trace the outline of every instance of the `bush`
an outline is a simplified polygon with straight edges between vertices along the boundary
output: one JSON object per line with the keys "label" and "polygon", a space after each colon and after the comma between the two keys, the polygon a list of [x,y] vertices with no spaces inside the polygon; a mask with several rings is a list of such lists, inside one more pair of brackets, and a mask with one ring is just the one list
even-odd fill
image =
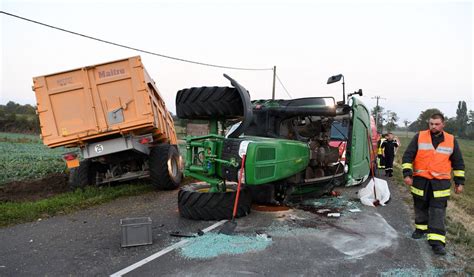
{"label": "bush", "polygon": [[0,132],[11,132],[20,133],[39,134],[40,130],[39,119],[35,112],[35,107],[28,104],[24,105],[21,105],[11,101],[4,105],[0,105]]}

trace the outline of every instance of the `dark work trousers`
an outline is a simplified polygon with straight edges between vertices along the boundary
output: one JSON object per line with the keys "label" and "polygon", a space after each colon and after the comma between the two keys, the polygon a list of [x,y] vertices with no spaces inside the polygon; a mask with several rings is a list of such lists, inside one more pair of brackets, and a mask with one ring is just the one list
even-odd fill
{"label": "dark work trousers", "polygon": [[386,175],[391,176],[393,171],[393,167],[394,157],[395,156],[394,153],[385,153],[385,171]]}
{"label": "dark work trousers", "polygon": [[[444,241],[446,233],[445,225],[445,221],[447,202],[448,197],[435,198],[433,194],[433,188],[431,182],[431,180],[423,179],[425,181],[424,196],[422,197],[414,196],[414,200],[415,222],[416,228],[421,230],[429,234],[442,235]],[[430,240],[429,235],[428,240],[430,245],[445,244],[442,240],[436,239]]]}

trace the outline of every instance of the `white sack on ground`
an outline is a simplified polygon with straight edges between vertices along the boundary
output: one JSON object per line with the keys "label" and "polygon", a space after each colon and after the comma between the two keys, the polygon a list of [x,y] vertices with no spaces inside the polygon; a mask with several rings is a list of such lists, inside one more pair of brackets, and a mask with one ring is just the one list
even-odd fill
{"label": "white sack on ground", "polygon": [[[369,206],[374,206],[373,202],[377,199],[383,207],[390,198],[390,193],[387,181],[382,179],[376,178],[370,178],[370,180],[367,185],[367,186],[359,190],[358,194],[362,204]],[[374,192],[374,184],[375,186],[375,195]],[[376,198],[375,196],[376,193]]]}

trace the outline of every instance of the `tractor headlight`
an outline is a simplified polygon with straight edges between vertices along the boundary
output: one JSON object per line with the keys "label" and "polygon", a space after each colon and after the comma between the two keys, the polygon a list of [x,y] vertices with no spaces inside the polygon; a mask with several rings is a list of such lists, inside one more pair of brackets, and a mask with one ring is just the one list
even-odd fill
{"label": "tractor headlight", "polygon": [[344,167],[344,173],[348,173],[349,169],[348,165],[346,164]]}

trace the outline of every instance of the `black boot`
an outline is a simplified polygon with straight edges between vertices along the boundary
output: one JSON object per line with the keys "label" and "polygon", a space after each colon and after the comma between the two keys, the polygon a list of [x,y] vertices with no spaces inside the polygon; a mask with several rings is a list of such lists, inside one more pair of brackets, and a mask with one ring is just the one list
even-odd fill
{"label": "black boot", "polygon": [[414,229],[416,230],[413,232],[411,237],[414,239],[421,239],[424,235],[425,233],[426,232],[418,229]]}
{"label": "black boot", "polygon": [[446,253],[445,246],[443,245],[432,245],[432,249],[434,253],[434,254],[439,255],[446,255]]}

